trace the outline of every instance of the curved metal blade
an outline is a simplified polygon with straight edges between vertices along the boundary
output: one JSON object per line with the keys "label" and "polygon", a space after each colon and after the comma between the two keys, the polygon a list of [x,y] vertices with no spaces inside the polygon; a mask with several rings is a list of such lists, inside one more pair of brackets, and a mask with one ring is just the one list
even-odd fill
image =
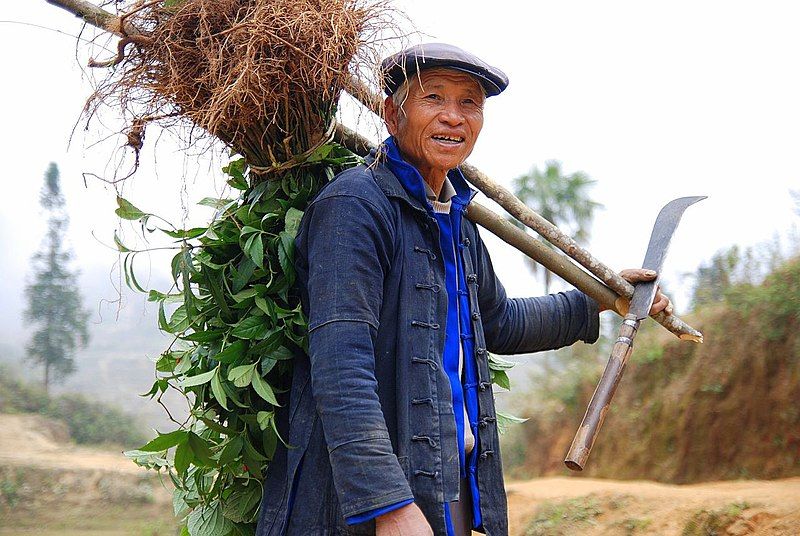
{"label": "curved metal blade", "polygon": [[630,304],[629,313],[636,314],[639,320],[646,319],[655,296],[658,281],[663,264],[674,232],[677,227],[686,208],[697,202],[707,198],[706,196],[694,196],[674,199],[665,205],[661,210],[656,219],[643,263],[642,268],[653,270],[659,273],[657,280],[637,284]]}

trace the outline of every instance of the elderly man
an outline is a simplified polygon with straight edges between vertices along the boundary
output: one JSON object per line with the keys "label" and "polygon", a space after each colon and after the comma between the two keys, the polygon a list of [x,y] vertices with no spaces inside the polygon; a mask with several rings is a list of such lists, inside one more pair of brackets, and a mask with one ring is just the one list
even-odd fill
{"label": "elderly man", "polygon": [[[309,354],[296,362],[284,426],[290,447],[279,449],[267,473],[258,535],[298,534],[463,535],[475,530],[496,535],[507,534],[506,502],[487,352],[514,354],[558,348],[581,340],[592,343],[598,336],[598,304],[576,290],[538,298],[508,299],[476,228],[464,215],[475,192],[469,188],[458,168],[470,154],[482,128],[485,98],[501,93],[509,82],[502,72],[455,46],[428,43],[405,50],[383,61],[386,125],[391,136],[365,164],[344,172],[324,188],[307,209],[296,241],[299,288],[309,323]],[[633,270],[624,274],[631,281],[650,279],[655,275]],[[669,302],[660,294],[653,310],[663,309]]]}

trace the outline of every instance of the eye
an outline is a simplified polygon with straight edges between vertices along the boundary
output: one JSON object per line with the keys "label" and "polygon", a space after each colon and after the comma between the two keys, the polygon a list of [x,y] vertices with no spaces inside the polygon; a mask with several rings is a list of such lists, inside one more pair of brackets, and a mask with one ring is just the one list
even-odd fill
{"label": "eye", "polygon": [[429,93],[424,96],[424,99],[429,100],[437,101],[441,98],[438,94],[434,93]]}

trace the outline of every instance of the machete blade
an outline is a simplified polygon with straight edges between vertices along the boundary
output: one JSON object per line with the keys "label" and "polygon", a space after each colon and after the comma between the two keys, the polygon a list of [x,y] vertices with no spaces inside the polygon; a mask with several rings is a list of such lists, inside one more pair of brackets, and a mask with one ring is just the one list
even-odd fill
{"label": "machete blade", "polygon": [[656,271],[659,275],[655,280],[637,284],[630,304],[629,313],[635,314],[638,320],[646,319],[654,299],[661,270],[673,235],[679,223],[686,208],[697,202],[707,198],[706,196],[692,196],[674,199],[668,203],[661,209],[655,222],[643,263],[642,268]]}

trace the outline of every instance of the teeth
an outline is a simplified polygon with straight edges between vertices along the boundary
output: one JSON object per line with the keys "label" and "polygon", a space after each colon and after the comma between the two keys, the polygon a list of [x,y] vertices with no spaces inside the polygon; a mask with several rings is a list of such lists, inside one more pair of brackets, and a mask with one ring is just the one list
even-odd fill
{"label": "teeth", "polygon": [[440,136],[433,136],[434,139],[439,140],[454,142],[463,142],[464,138],[460,137]]}

